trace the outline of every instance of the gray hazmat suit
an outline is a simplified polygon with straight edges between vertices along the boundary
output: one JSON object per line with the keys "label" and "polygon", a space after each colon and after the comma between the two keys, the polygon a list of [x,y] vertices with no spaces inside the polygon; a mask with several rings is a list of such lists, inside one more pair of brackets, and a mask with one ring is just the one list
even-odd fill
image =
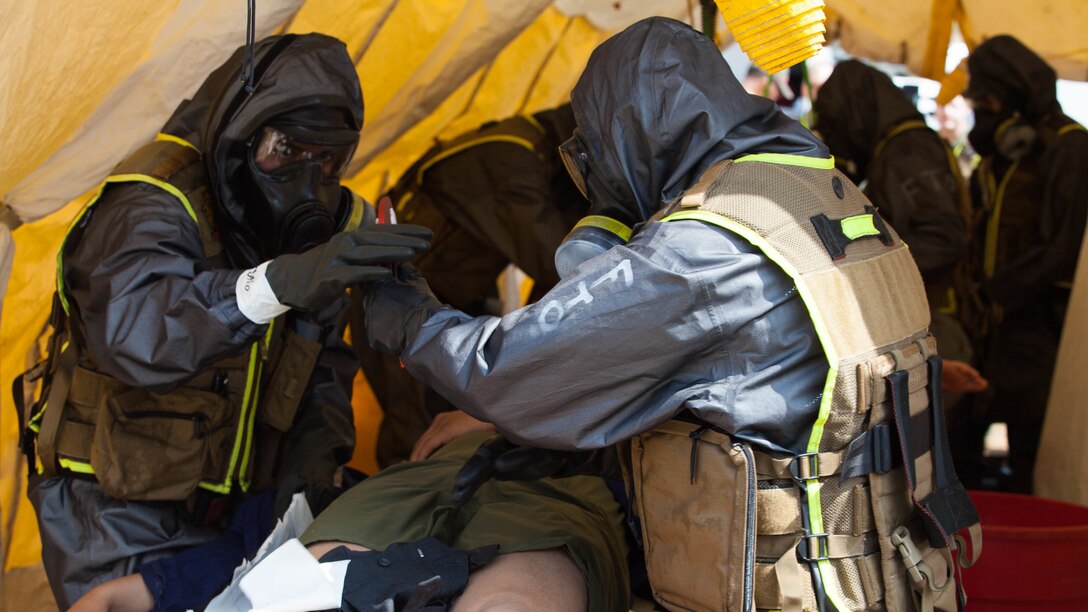
{"label": "gray hazmat suit", "polygon": [[639,225],[629,242],[584,262],[536,303],[502,317],[471,317],[437,302],[419,279],[379,281],[364,297],[372,346],[398,352],[406,368],[468,413],[491,422],[515,442],[555,449],[602,448],[650,429],[685,410],[767,451],[803,452],[807,432],[816,415],[828,366],[805,307],[788,275],[753,246],[720,228],[697,221],[647,222],[650,217],[693,185],[712,163],[758,153],[779,153],[827,158],[827,148],[799,124],[783,115],[772,101],[746,94],[712,42],[682,23],[656,17],[635,24],[596,49],[572,94],[578,147],[585,152],[587,193],[592,212]]}

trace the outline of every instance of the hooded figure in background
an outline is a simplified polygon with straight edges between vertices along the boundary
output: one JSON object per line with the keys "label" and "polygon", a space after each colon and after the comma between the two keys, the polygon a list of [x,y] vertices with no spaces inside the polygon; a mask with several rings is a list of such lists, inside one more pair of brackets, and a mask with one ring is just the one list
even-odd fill
{"label": "hooded figure in background", "polygon": [[[553,255],[566,234],[585,213],[588,205],[568,175],[558,153],[558,146],[572,135],[575,120],[569,104],[553,109],[491,123],[433,147],[410,167],[389,193],[398,221],[423,225],[434,231],[433,249],[411,261],[441,301],[472,316],[501,314],[496,278],[510,263],[515,265],[533,280],[529,301],[535,301],[559,281]],[[384,412],[377,445],[378,462],[384,467],[407,459],[413,445],[438,413],[454,409],[446,399],[408,374],[394,356],[373,351],[367,344],[363,314],[355,298],[352,319],[353,344],[362,364],[363,370]]]}
{"label": "hooded figure in background", "polygon": [[[373,227],[374,211],[340,184],[341,172],[352,156],[363,122],[363,101],[355,70],[342,42],[317,35],[271,37],[254,45],[251,65],[242,81],[244,48],[234,53],[167,122],[158,138],[123,160],[77,218],[61,249],[50,356],[37,375],[44,375],[40,401],[23,411],[24,449],[40,467],[27,492],[38,514],[45,568],[59,606],[64,609],[95,584],[139,570],[156,603],[200,607],[219,584],[175,584],[167,557],[218,535],[229,519],[235,502],[246,493],[270,490],[268,517],[283,512],[295,491],[304,491],[315,513],[334,498],[337,472],[352,456],[354,434],[350,394],[357,363],[342,339],[346,285],[389,275],[382,263],[404,261],[427,248],[425,229],[411,226]],[[235,564],[260,541],[226,553],[215,562]]]}
{"label": "hooded figure in background", "polygon": [[984,42],[968,58],[969,84],[964,94],[974,109],[975,124],[968,137],[982,160],[971,179],[971,193],[977,217],[976,281],[988,315],[989,333],[978,340],[983,374],[995,383],[985,401],[953,429],[954,447],[963,454],[957,462],[969,483],[980,478],[983,436],[988,423],[1001,420],[1008,424],[1012,490],[1027,493],[1032,491],[1033,469],[1071,287],[1088,216],[1088,135],[1083,127],[1063,113],[1056,96],[1056,72],[1042,59],[1013,37],[1002,35]]}
{"label": "hooded figure in background", "polygon": [[[440,303],[417,274],[375,283],[363,298],[371,346],[399,355],[406,369],[473,416],[495,424],[503,435],[484,444],[458,476],[454,498],[463,501],[489,477],[516,479],[575,474],[593,464],[594,450],[631,440],[633,477],[651,586],[658,601],[686,608],[754,607],[788,609],[864,609],[888,600],[906,609],[913,598],[906,573],[878,560],[896,555],[890,532],[901,527],[906,547],[918,546],[942,580],[923,588],[940,609],[955,609],[955,589],[943,590],[946,561],[895,520],[915,517],[902,473],[872,454],[859,410],[858,390],[876,382],[858,380],[861,364],[905,378],[924,384],[927,366],[940,362],[927,335],[928,311],[920,276],[905,247],[852,184],[835,171],[826,146],[769,100],[745,93],[712,41],[678,21],[655,17],[635,24],[596,48],[571,96],[577,127],[560,151],[572,177],[591,203],[590,215],[612,221],[579,226],[555,254],[561,281],[538,301],[503,317],[472,317]],[[891,506],[874,515],[865,478],[875,479]],[[870,423],[889,434],[887,396],[881,393]],[[827,535],[850,549],[814,550],[798,543]],[[778,518],[760,522],[763,546],[756,545],[755,505]],[[861,564],[884,579],[861,586]],[[821,465],[795,469],[809,453],[821,455]]]}
{"label": "hooded figure in background", "polygon": [[970,362],[973,358],[970,342],[957,318],[959,306],[968,298],[967,265],[969,199],[965,183],[947,145],[926,124],[921,114],[888,76],[874,68],[855,60],[838,63],[832,74],[820,88],[814,106],[817,131],[839,163],[907,244],[923,277],[931,309],[931,332],[938,339],[942,357]]}

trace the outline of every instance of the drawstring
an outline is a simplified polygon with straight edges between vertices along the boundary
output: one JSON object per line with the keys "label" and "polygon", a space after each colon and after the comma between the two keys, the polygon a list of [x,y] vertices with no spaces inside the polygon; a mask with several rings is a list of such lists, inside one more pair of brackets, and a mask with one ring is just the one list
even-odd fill
{"label": "drawstring", "polygon": [[255,90],[254,75],[255,64],[254,59],[255,33],[255,4],[256,0],[248,0],[247,17],[246,48],[244,53],[241,79],[245,85],[246,92],[251,94]]}

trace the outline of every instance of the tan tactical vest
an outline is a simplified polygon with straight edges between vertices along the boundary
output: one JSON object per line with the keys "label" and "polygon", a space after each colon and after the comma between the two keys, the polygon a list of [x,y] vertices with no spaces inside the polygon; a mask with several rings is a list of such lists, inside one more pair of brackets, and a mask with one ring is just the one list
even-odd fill
{"label": "tan tactical vest", "polygon": [[[793,278],[810,314],[829,366],[817,420],[812,424],[806,453],[795,457],[773,456],[703,424],[674,419],[632,441],[633,501],[640,517],[650,582],[659,601],[673,610],[956,610],[957,595],[951,559],[952,536],[923,521],[923,513],[936,514],[953,531],[972,525],[977,536],[977,515],[950,468],[940,403],[940,359],[928,331],[929,311],[920,276],[908,250],[851,182],[833,169],[833,161],[765,153],[713,165],[664,220],[695,219],[719,226],[752,243]],[[972,543],[972,557],[979,552],[980,541]]]}
{"label": "tan tactical vest", "polygon": [[[65,475],[96,478],[105,494],[121,499],[147,501],[191,501],[198,488],[220,494],[271,486],[281,439],[291,426],[322,347],[319,328],[311,323],[289,320],[285,314],[271,323],[265,336],[235,357],[222,360],[165,395],[126,385],[102,372],[80,348],[78,315],[65,294],[62,258],[58,254],[58,286],[53,315],[54,332],[49,355],[41,370],[44,375],[40,401],[24,412],[25,448],[30,454],[36,437],[39,472],[48,476]],[[175,196],[200,229],[205,257],[222,268],[222,248],[215,230],[203,163],[199,152],[190,143],[164,135],[140,149],[119,165],[73,223],[73,228],[98,200],[106,184],[138,181],[154,185]],[[358,205],[352,223],[357,226],[362,209]]]}

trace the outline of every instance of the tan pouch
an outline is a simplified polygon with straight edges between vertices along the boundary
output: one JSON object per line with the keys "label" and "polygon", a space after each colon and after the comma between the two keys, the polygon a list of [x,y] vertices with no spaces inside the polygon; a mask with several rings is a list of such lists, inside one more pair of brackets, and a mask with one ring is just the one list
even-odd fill
{"label": "tan pouch", "polygon": [[120,499],[147,501],[177,501],[186,499],[196,488],[205,472],[210,456],[222,454],[221,447],[235,428],[223,427],[230,419],[232,408],[227,399],[215,393],[180,386],[167,394],[161,395],[137,388],[106,395],[101,399],[90,459],[100,486],[105,494]]}
{"label": "tan pouch", "polygon": [[752,609],[756,518],[754,462],[749,448],[725,435],[694,423],[672,420],[636,438],[632,445],[632,477],[643,537],[647,568],[655,599],[670,610],[713,610],[746,611]]}
{"label": "tan pouch", "polygon": [[[913,580],[918,575],[907,566],[901,549],[893,535],[902,526],[909,536],[910,544],[906,548],[924,563],[916,567],[928,574],[926,580],[931,581],[926,603],[934,610],[954,611],[958,608],[955,581],[946,554],[948,549],[938,549],[931,546],[918,519],[918,511],[911,498],[902,465],[886,473],[872,473],[868,475],[874,524],[879,540],[884,592],[884,606],[891,612],[912,612],[919,609],[921,597]],[[909,407],[912,417],[926,416],[923,412],[928,410],[926,356],[936,351],[935,340],[929,335],[922,343],[909,346],[902,351],[899,364],[891,355],[882,355],[860,365],[858,370],[860,410],[870,412],[869,421],[874,424],[892,422],[893,409],[891,397],[884,377],[896,370],[897,365],[908,372]],[[932,475],[928,450],[915,463],[919,487],[929,487]]]}
{"label": "tan pouch", "polygon": [[320,342],[307,339],[297,333],[289,333],[278,361],[272,371],[262,404],[262,420],[276,431],[285,432],[291,428],[297,411],[323,347]]}

